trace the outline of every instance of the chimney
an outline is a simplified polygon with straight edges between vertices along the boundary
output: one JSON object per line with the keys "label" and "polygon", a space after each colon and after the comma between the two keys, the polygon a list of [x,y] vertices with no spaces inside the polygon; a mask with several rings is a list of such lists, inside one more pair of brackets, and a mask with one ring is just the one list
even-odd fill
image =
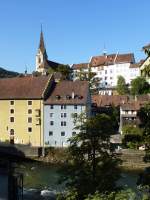
{"label": "chimney", "polygon": [[72,99],[74,99],[75,95],[74,91],[72,91]]}

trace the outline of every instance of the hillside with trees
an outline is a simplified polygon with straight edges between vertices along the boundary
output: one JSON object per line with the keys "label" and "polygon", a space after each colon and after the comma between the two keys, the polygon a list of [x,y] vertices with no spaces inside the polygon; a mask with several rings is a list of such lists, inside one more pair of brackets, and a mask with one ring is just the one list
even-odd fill
{"label": "hillside with trees", "polygon": [[5,69],[0,67],[0,78],[8,78],[15,77],[19,75],[19,73],[11,71],[9,71]]}

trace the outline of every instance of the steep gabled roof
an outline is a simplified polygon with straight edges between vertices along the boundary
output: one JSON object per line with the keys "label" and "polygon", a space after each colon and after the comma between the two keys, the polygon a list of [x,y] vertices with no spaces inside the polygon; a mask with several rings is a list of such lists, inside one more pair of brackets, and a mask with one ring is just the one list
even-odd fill
{"label": "steep gabled roof", "polygon": [[112,105],[116,106],[116,107],[121,105],[121,104],[126,102],[128,101],[128,97],[124,95],[116,95],[112,96],[106,95],[92,95],[92,102],[94,105],[95,103],[97,107],[103,107],[112,106]]}
{"label": "steep gabled roof", "polygon": [[123,63],[134,63],[134,55],[133,53],[130,53],[126,54],[115,54],[105,55],[97,56],[93,56],[90,63],[90,66],[94,67],[104,65],[108,65]]}
{"label": "steep gabled roof", "polygon": [[79,69],[84,69],[88,68],[89,63],[80,63],[78,64],[73,64],[72,67],[74,70],[79,70],[77,69],[81,70]]}
{"label": "steep gabled roof", "polygon": [[8,78],[4,79],[0,79],[0,99],[41,99],[43,98],[43,94],[47,86],[48,81],[52,78],[49,76],[41,76],[37,77],[31,76],[26,76],[24,77]]}
{"label": "steep gabled roof", "polygon": [[68,105],[77,104],[86,104],[87,102],[88,94],[89,90],[89,86],[87,81],[68,81],[64,80],[66,81],[62,81],[56,84],[52,92],[48,98],[45,102],[45,104],[49,105],[50,104],[57,104],[55,105],[64,104],[70,104]]}
{"label": "steep gabled roof", "polygon": [[140,68],[140,67],[144,62],[144,60],[141,60],[137,63],[132,63],[130,64],[130,68]]}
{"label": "steep gabled roof", "polygon": [[132,101],[128,102],[124,104],[121,105],[122,110],[129,111],[138,111],[144,104],[145,103],[141,104],[143,103],[139,101]]}

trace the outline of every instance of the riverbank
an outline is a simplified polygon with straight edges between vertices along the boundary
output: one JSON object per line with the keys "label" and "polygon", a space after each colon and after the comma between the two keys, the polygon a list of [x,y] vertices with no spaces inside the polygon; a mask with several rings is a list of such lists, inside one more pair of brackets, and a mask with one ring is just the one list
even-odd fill
{"label": "riverbank", "polygon": [[[65,190],[65,185],[61,184],[60,183],[59,181],[62,175],[60,170],[61,166],[60,164],[56,165],[44,162],[38,161],[33,161],[31,162],[25,162],[21,164],[22,171],[24,175],[24,200],[30,200],[30,199],[34,200],[39,199],[37,200],[48,199],[53,199],[49,196],[55,196],[57,193],[62,192]],[[136,189],[136,185],[138,177],[140,172],[141,174],[141,170],[133,169],[122,168],[121,171],[121,176],[117,183],[119,187],[120,186],[126,189],[129,188],[135,191]],[[47,195],[47,197],[42,196],[42,194]]]}
{"label": "riverbank", "polygon": [[[117,152],[116,156],[123,161],[122,162],[120,165],[120,166],[122,169],[133,170],[142,170],[146,167],[150,167],[150,163],[148,163],[144,162],[144,160],[145,152],[143,151],[127,149],[124,149]],[[46,163],[52,165],[62,165],[68,163],[67,157],[68,151],[67,153],[67,148],[50,148],[46,150],[46,156],[44,157],[37,157],[31,158],[34,160],[39,162]]]}

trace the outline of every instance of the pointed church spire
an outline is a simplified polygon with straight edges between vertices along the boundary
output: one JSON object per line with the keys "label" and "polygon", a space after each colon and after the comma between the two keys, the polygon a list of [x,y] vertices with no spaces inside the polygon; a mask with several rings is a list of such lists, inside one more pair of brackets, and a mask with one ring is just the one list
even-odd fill
{"label": "pointed church spire", "polygon": [[42,25],[41,24],[41,28],[40,39],[39,48],[44,55],[46,52],[46,50],[44,42],[44,38],[42,29]]}

